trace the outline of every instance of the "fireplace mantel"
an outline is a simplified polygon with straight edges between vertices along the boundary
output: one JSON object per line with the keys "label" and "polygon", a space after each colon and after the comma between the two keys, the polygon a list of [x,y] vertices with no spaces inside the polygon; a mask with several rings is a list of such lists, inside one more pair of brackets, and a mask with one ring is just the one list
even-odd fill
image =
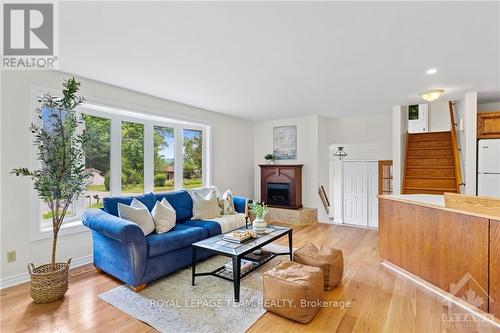
{"label": "fireplace mantel", "polygon": [[[275,207],[293,209],[298,209],[302,208],[302,164],[265,164],[259,165],[261,170],[261,201],[266,203],[271,207]],[[288,185],[289,189],[288,205],[283,205],[283,203],[277,204],[272,204],[272,198],[268,197],[269,192],[268,188],[269,184],[274,185],[279,184]]]}

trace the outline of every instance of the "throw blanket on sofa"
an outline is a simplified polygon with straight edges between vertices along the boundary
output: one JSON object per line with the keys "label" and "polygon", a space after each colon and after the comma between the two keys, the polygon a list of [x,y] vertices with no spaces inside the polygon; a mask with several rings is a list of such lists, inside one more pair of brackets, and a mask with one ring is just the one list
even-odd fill
{"label": "throw blanket on sofa", "polygon": [[245,225],[245,214],[243,213],[236,213],[238,214],[228,215],[222,215],[222,216],[218,218],[209,219],[205,219],[203,220],[218,222],[221,227],[222,233],[225,233]]}

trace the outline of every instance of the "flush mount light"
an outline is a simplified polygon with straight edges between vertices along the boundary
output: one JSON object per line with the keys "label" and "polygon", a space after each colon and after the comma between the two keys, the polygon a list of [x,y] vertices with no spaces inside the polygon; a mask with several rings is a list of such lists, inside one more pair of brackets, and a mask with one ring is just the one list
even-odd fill
{"label": "flush mount light", "polygon": [[434,90],[429,90],[419,93],[420,96],[425,100],[429,102],[431,102],[435,100],[441,96],[444,92],[444,90],[442,89],[432,89]]}
{"label": "flush mount light", "polygon": [[342,158],[347,156],[347,154],[344,150],[344,147],[340,146],[336,148],[338,149],[337,150],[333,155],[340,158],[339,159],[340,161]]}
{"label": "flush mount light", "polygon": [[427,70],[426,73],[430,75],[437,73],[437,69],[435,68],[431,68]]}

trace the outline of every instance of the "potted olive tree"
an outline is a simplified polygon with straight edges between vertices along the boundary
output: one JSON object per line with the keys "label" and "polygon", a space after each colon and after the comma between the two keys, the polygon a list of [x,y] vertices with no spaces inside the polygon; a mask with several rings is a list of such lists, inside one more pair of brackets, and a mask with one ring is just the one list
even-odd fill
{"label": "potted olive tree", "polygon": [[43,95],[39,101],[41,105],[36,111],[43,125],[31,124],[29,130],[34,135],[33,144],[37,150],[37,158],[40,162],[40,168],[33,170],[22,168],[13,169],[11,173],[17,176],[26,176],[32,179],[34,188],[38,193],[39,197],[48,205],[52,218],[53,241],[52,246],[51,263],[36,267],[32,264],[28,268],[31,278],[31,294],[35,303],[45,303],[54,301],[63,297],[68,288],[68,271],[71,259],[66,262],[56,262],[56,251],[58,234],[68,209],[74,200],[83,194],[90,179],[91,175],[85,171],[84,156],[84,146],[87,140],[85,133],[78,133],[78,128],[82,121],[75,109],[84,99],[77,96],[80,84],[73,77],[63,83],[63,97],[59,98],[47,93]]}

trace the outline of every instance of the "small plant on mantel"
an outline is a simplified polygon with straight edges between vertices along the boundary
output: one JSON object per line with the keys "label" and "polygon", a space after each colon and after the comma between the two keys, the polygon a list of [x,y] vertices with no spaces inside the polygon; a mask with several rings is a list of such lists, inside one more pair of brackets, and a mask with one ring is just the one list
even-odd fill
{"label": "small plant on mantel", "polygon": [[268,164],[272,164],[274,161],[274,155],[269,153],[265,155],[264,158]]}
{"label": "small plant on mantel", "polygon": [[51,263],[37,267],[32,264],[28,267],[31,277],[31,295],[36,303],[44,303],[54,301],[64,296],[68,286],[68,270],[71,258],[66,262],[56,263],[56,252],[58,235],[66,214],[73,201],[84,193],[92,175],[85,171],[84,156],[84,147],[87,141],[86,133],[78,133],[78,128],[82,121],[74,109],[83,102],[83,98],[76,95],[81,84],[72,77],[63,83],[63,97],[59,98],[47,93],[42,96],[39,101],[42,105],[35,110],[42,125],[33,124],[28,128],[34,136],[33,143],[37,150],[37,158],[40,162],[40,168],[35,170],[24,168],[13,169],[11,173],[17,176],[26,176],[32,179],[34,189],[38,192],[38,196],[49,206],[52,217],[52,228],[53,234]]}

